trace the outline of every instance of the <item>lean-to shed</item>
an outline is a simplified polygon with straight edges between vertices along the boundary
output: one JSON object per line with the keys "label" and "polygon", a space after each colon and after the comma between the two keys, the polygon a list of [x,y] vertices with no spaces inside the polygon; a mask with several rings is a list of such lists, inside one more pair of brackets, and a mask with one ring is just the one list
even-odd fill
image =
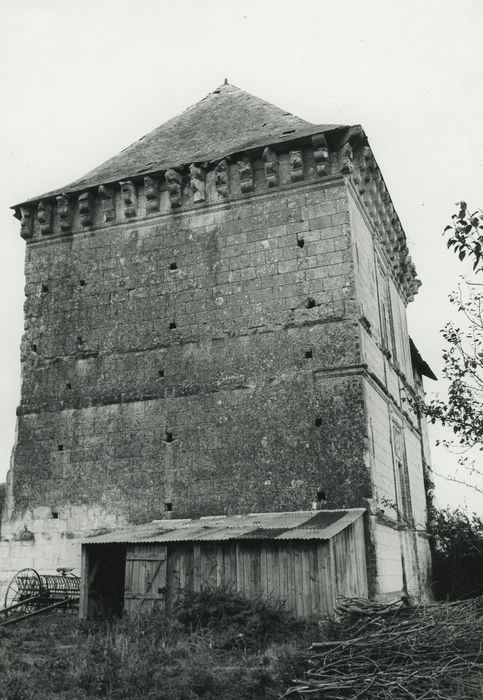
{"label": "lean-to shed", "polygon": [[334,608],[337,595],[366,597],[368,593],[363,520],[364,509],[307,511],[207,517],[196,519],[155,521],[128,529],[90,537],[82,545],[80,617],[85,618],[97,613],[114,614],[148,612],[156,607],[168,605],[183,591],[199,591],[205,588],[224,587],[253,598],[263,598],[284,602],[287,610],[298,616],[330,615]]}

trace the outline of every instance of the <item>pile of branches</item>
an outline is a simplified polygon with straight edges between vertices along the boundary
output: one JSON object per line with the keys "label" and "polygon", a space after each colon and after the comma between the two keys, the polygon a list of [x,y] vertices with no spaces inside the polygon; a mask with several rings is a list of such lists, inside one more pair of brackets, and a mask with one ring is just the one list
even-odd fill
{"label": "pile of branches", "polygon": [[366,698],[372,700],[446,700],[450,698],[483,699],[483,597],[463,601],[413,606],[406,598],[391,605],[384,605],[361,599],[340,599],[334,641],[315,642],[307,653],[309,669],[303,679],[294,681],[295,685],[284,694],[284,698],[314,698],[326,700],[338,700]]}

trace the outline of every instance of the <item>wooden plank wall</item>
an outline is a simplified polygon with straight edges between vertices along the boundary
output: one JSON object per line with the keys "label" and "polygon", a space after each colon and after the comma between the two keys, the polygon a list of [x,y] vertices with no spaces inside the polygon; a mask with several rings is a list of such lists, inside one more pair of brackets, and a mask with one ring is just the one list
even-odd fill
{"label": "wooden plank wall", "polygon": [[362,517],[330,541],[314,540],[282,541],[260,540],[184,543],[168,543],[166,583],[168,604],[175,600],[182,591],[199,591],[206,588],[224,587],[235,592],[239,592],[252,599],[262,598],[267,600],[284,601],[286,609],[297,616],[326,616],[332,613],[338,595],[357,597],[367,596],[367,578],[365,556],[363,522]]}
{"label": "wooden plank wall", "polygon": [[362,517],[335,536],[330,542],[331,556],[334,566],[335,592],[337,596],[353,597],[367,597],[368,593],[367,573],[364,542],[364,534]]}

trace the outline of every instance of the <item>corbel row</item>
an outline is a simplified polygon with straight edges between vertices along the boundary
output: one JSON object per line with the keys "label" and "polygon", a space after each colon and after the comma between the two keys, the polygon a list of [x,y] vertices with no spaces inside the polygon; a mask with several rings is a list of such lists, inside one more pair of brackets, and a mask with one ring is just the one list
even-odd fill
{"label": "corbel row", "polygon": [[[264,148],[261,157],[266,188],[273,189],[286,182],[298,183],[339,172],[351,178],[375,227],[379,238],[408,299],[412,299],[420,284],[409,256],[404,233],[370,148],[364,142],[359,131],[330,154],[326,136],[322,133],[311,136],[311,148],[293,148],[283,158],[283,178],[281,172],[280,155],[270,145]],[[180,210],[185,200],[188,187],[191,194],[190,201],[196,204],[207,201],[207,164],[193,163],[185,170],[171,168],[164,172],[144,176],[142,185],[130,179],[122,180],[117,184],[107,184],[76,194],[61,193],[53,199],[42,199],[36,207],[25,205],[21,207],[21,236],[26,239],[33,238],[34,220],[37,215],[39,233],[44,236],[54,233],[54,215],[56,206],[58,223],[55,228],[65,234],[71,233],[76,213],[82,230],[100,223],[113,223],[119,214],[119,202],[116,208],[116,199],[120,200],[122,214],[126,222],[139,216],[140,197],[144,197],[145,211],[149,215],[160,211],[162,190],[166,192],[168,203],[172,211]],[[227,198],[231,194],[249,194],[261,183],[258,172],[256,182],[254,162],[247,154],[242,154],[236,160],[222,159],[214,167],[213,187],[221,198]]]}
{"label": "corbel row", "polygon": [[[284,157],[283,182],[298,183],[315,177],[325,177],[334,172],[348,176],[356,188],[403,290],[408,300],[412,300],[421,283],[417,278],[415,268],[409,256],[405,235],[378,167],[361,129],[355,127],[343,144],[330,153],[325,134],[321,133],[311,137],[311,149],[294,148],[289,151],[288,160]],[[54,199],[44,199],[38,203],[36,212],[32,205],[21,205],[21,236],[27,240],[32,238],[34,231],[34,219],[36,214],[41,235],[45,236],[54,233],[54,208],[57,207],[58,225],[62,233],[67,234],[72,231],[76,206],[82,229],[92,227],[100,217],[102,224],[116,221],[116,194],[120,191],[121,206],[126,222],[139,216],[138,183],[128,179],[119,181],[118,186],[112,184],[100,185],[96,190],[90,189],[77,195],[64,193],[58,195]],[[228,157],[221,160],[214,166],[214,187],[220,198],[226,198],[232,193],[248,194],[255,190],[255,172],[253,160],[246,154],[241,154],[231,167]],[[186,191],[183,187],[183,171],[172,168],[160,173],[145,175],[143,182],[146,214],[154,214],[160,211],[161,191],[165,188],[171,210],[175,211],[182,207]],[[194,204],[203,203],[207,198],[207,164],[193,163],[188,167],[189,187]],[[269,190],[281,184],[279,153],[268,145],[263,151],[262,158],[265,185]]]}
{"label": "corbel row", "polygon": [[[110,223],[116,220],[116,187],[112,185],[100,185],[96,191],[88,190],[77,195],[63,193],[55,197],[60,229],[64,233],[70,233],[72,229],[76,205],[78,209],[81,227],[86,228],[93,226],[95,222],[96,204],[98,203],[102,216],[103,223]],[[44,236],[54,233],[54,224],[55,202],[45,199],[38,203],[36,212],[33,206],[26,205],[20,206],[21,222],[21,237],[27,240],[32,238],[34,231],[34,219],[36,213],[40,232]],[[122,180],[119,185],[124,216],[126,220],[137,218],[138,213],[138,197],[136,184],[131,180]],[[160,178],[151,175],[144,178],[144,190],[147,213],[154,213],[160,210]],[[166,186],[172,209],[182,205],[182,176],[177,170],[168,170],[165,174]],[[191,168],[191,185],[194,202],[204,201],[205,197],[204,172],[194,164]]]}
{"label": "corbel row", "polygon": [[398,216],[393,205],[388,191],[369,145],[362,145],[353,149],[349,141],[341,151],[341,171],[350,176],[358,192],[377,233],[378,238],[386,253],[396,277],[400,283],[407,300],[412,301],[422,282],[417,279],[415,267],[410,258],[405,235]]}
{"label": "corbel row", "polygon": [[[112,223],[116,218],[116,186],[108,183],[78,194],[62,193],[51,199],[43,199],[36,205],[37,211],[30,205],[21,205],[21,236],[27,240],[33,237],[34,229],[34,219],[36,214],[41,235],[45,236],[53,233],[55,208],[56,206],[61,233],[71,233],[77,206],[81,226],[85,229],[95,224],[96,205],[101,210],[103,223]],[[171,210],[179,209],[183,203],[183,174],[181,170],[172,168],[163,173],[144,176],[144,190],[146,213],[152,214],[160,211],[160,199],[163,178]],[[137,183],[129,179],[118,182],[125,221],[138,217],[139,208]],[[324,133],[311,137],[316,176],[322,177],[330,174],[330,161],[328,145]],[[189,167],[189,187],[194,203],[206,202],[206,164],[192,163]],[[255,191],[255,173],[253,161],[246,155],[240,155],[235,164],[238,175],[238,185],[240,193],[245,194]],[[231,180],[233,175],[227,158],[218,161],[214,169],[214,186],[219,196],[226,198],[236,186]],[[280,185],[280,166],[278,153],[268,146],[263,150],[262,157],[266,186],[270,189]],[[307,167],[302,149],[291,149],[289,153],[289,180],[297,184],[307,178]],[[311,170],[308,177],[314,176]]]}

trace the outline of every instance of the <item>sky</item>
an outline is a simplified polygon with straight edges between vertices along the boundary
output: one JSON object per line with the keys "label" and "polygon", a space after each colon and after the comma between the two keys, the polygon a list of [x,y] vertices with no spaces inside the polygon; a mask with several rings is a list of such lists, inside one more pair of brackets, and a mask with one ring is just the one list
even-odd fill
{"label": "sky", "polygon": [[[447,296],[469,270],[446,248],[441,232],[462,198],[475,208],[483,206],[483,2],[479,0],[311,0],[215,0],[175,2],[152,0],[134,3],[123,0],[0,0],[0,80],[2,103],[0,114],[0,224],[2,237],[0,263],[0,481],[5,478],[15,437],[15,409],[19,402],[20,371],[19,348],[23,325],[23,263],[25,243],[19,236],[19,222],[12,217],[11,205],[64,185],[82,175],[213,90],[227,78],[229,82],[307,120],[318,123],[362,124],[405,230],[410,251],[424,285],[408,310],[411,335],[427,363],[441,377],[442,326],[453,313]],[[457,459],[442,447],[432,449],[437,505],[463,506],[483,514],[483,496],[437,475],[453,475]],[[425,382],[429,395],[445,391],[442,382]],[[433,442],[445,435],[438,429],[431,432]]]}

